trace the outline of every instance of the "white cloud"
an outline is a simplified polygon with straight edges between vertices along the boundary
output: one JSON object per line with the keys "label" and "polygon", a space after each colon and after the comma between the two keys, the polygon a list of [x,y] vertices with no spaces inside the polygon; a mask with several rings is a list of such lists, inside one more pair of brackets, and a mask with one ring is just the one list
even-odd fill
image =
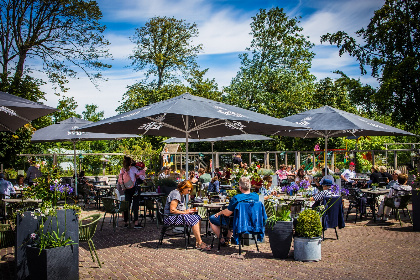
{"label": "white cloud", "polygon": [[112,55],[114,59],[120,59],[127,60],[128,58],[133,52],[135,45],[135,44],[130,41],[129,36],[131,35],[121,35],[111,32],[110,32],[105,35],[107,40],[110,42],[109,51]]}
{"label": "white cloud", "polygon": [[245,51],[245,48],[249,46],[253,36],[249,35],[251,30],[250,25],[251,20],[250,17],[245,16],[235,20],[231,16],[233,11],[223,10],[213,15],[199,27],[199,36],[195,42],[203,44],[204,53],[207,54],[230,53],[235,52],[241,52]]}
{"label": "white cloud", "polygon": [[302,18],[301,26],[304,28],[303,33],[308,36],[309,36],[311,41],[316,44],[320,44],[320,36],[329,33],[333,33],[341,30],[347,32],[349,35],[354,36],[354,32],[367,25],[373,15],[373,12],[383,5],[383,1],[379,0],[353,0],[351,1],[338,1],[334,2],[332,1],[324,2],[313,1],[318,6],[319,10],[309,16]]}

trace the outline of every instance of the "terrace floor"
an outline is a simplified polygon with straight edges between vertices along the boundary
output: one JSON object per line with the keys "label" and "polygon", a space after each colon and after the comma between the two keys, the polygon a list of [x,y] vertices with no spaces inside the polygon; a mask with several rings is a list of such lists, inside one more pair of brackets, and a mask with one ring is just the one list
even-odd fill
{"label": "terrace floor", "polygon": [[[155,224],[149,221],[144,229],[130,229],[118,227],[114,233],[111,225],[105,220],[103,231],[97,230],[94,239],[98,254],[102,264],[102,268],[92,261],[87,244],[81,243],[79,253],[79,279],[339,279],[420,279],[420,232],[413,232],[411,223],[403,223],[402,228],[396,220],[374,223],[369,219],[354,223],[354,214],[351,214],[345,228],[338,230],[339,240],[336,240],[334,230],[330,229],[325,232],[325,239],[322,243],[322,260],[318,262],[298,262],[293,260],[293,247],[287,260],[273,259],[267,237],[265,242],[260,245],[260,253],[255,251],[255,245],[244,247],[243,257],[237,256],[238,246],[233,246],[228,248],[224,247],[217,253],[217,245],[213,250],[206,252],[193,249],[183,250],[183,238],[165,239],[163,245],[157,250],[155,249],[160,231]],[[15,250],[11,247],[0,250],[2,258],[0,262],[0,279],[15,279],[14,273],[15,269],[13,251]],[[83,211],[82,216],[93,214],[95,210]],[[212,237],[204,237],[204,242],[211,243]],[[195,242],[193,237],[191,244]]]}

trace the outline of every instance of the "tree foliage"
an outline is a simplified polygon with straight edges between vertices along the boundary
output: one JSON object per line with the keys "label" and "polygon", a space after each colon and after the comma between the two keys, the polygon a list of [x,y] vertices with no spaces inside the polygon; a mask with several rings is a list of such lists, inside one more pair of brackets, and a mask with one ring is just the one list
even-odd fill
{"label": "tree foliage", "polygon": [[[28,59],[40,59],[43,63],[43,69],[48,75],[50,80],[57,83],[63,89],[68,77],[77,75],[72,66],[76,66],[86,73],[92,80],[100,77],[100,69],[111,66],[102,63],[100,59],[108,55],[106,48],[108,44],[102,34],[105,27],[99,23],[102,15],[96,1],[84,0],[0,0],[1,11],[0,16],[0,39],[2,55],[0,61],[2,68],[2,77],[3,83],[14,70],[14,81],[19,82],[25,71],[29,69],[26,63]],[[91,74],[91,70],[96,71]]]}
{"label": "tree foliage", "polygon": [[77,102],[75,101],[74,97],[67,97],[63,96],[59,101],[57,108],[59,110],[53,113],[53,117],[54,123],[58,123],[67,119],[71,117],[75,117],[80,118],[82,117],[80,115],[76,113],[76,109],[78,106]]}
{"label": "tree foliage", "polygon": [[[420,89],[419,85],[420,79],[420,2],[415,0],[386,0],[383,6],[375,12],[368,26],[357,31],[356,35],[363,41],[360,45],[357,40],[343,31],[322,36],[321,41],[338,45],[340,55],[346,53],[358,59],[362,74],[367,74],[367,68],[371,67],[371,75],[379,80],[380,86],[376,92],[371,92],[368,96],[372,101],[367,109],[375,108],[383,114],[391,114],[395,124],[403,123],[407,129],[413,129],[419,124],[420,114]],[[361,98],[357,105],[366,107],[365,99]]]}
{"label": "tree foliage", "polygon": [[191,24],[184,21],[173,18],[163,17],[153,17],[143,27],[137,28],[131,41],[137,45],[132,56],[130,56],[132,63],[136,70],[140,70],[147,69],[146,74],[147,78],[152,76],[156,78],[154,81],[159,89],[166,83],[177,80],[176,70],[185,73],[190,69],[196,66],[195,58],[202,48],[201,44],[196,46],[192,45],[192,39],[198,36],[198,30],[195,23]]}
{"label": "tree foliage", "polygon": [[302,33],[302,28],[298,26],[299,22],[297,18],[289,18],[283,10],[277,7],[267,11],[263,9],[254,17],[251,26],[253,38],[251,45],[247,50],[248,52],[240,55],[242,65],[240,70],[232,81],[230,86],[225,88],[226,96],[226,102],[248,109],[276,117],[285,117],[310,108],[312,103],[311,97],[313,93],[315,77],[309,72],[314,54],[311,50],[313,45]]}
{"label": "tree foliage", "polygon": [[85,107],[85,111],[82,112],[83,118],[84,119],[89,121],[96,122],[103,119],[104,117],[104,111],[97,111],[99,107],[97,106],[99,105],[91,104],[86,104]]}

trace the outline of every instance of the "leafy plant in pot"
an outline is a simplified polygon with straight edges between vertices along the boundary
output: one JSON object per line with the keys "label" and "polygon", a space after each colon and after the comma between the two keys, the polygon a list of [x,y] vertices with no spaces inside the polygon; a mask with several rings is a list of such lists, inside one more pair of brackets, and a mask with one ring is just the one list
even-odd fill
{"label": "leafy plant in pot", "polygon": [[[42,199],[41,205],[36,209],[30,212],[21,210],[17,214],[17,240],[16,255],[18,271],[17,272],[18,278],[24,278],[28,276],[32,279],[71,279],[78,279],[78,220],[77,216],[81,213],[79,205],[67,205],[67,199],[73,192],[73,188],[66,184],[61,184],[60,175],[56,167],[49,168],[43,165],[42,172],[42,176],[36,179],[36,183],[27,189],[26,196],[35,199]],[[61,200],[64,202],[64,206],[57,206],[57,202]]]}
{"label": "leafy plant in pot", "polygon": [[293,223],[291,217],[291,212],[288,205],[279,206],[276,211],[273,203],[268,203],[266,208],[270,214],[267,220],[266,228],[266,232],[269,238],[270,246],[274,257],[283,259],[287,258],[289,253],[293,235]]}
{"label": "leafy plant in pot", "polygon": [[298,218],[297,218],[295,230],[296,235],[294,239],[294,259],[300,261],[317,261],[321,260],[321,245],[322,237],[321,239],[322,231],[321,216],[317,211],[310,209],[306,209],[300,213]]}

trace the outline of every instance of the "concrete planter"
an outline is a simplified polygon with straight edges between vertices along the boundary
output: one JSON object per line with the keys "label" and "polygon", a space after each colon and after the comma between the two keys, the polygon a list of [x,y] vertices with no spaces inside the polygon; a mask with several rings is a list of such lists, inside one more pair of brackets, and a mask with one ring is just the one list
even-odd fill
{"label": "concrete planter", "polygon": [[322,239],[321,237],[309,238],[295,237],[294,240],[294,259],[298,261],[320,261],[321,259],[321,243]]}

